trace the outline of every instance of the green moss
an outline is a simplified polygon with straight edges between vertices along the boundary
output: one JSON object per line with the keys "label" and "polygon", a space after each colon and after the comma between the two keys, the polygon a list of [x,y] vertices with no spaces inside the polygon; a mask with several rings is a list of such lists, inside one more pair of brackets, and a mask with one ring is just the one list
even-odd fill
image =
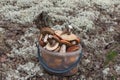
{"label": "green moss", "polygon": [[106,56],[105,66],[109,64],[109,62],[113,61],[115,59],[118,54],[116,51],[110,51]]}

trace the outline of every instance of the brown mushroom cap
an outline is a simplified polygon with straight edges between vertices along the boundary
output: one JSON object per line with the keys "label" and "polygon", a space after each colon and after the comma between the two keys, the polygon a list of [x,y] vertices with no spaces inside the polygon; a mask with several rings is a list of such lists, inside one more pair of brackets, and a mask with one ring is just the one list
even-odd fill
{"label": "brown mushroom cap", "polygon": [[42,47],[45,46],[46,42],[45,44],[41,39],[39,42],[39,43]]}
{"label": "brown mushroom cap", "polygon": [[54,39],[59,42],[60,42],[60,38],[56,35],[53,35],[53,39]]}
{"label": "brown mushroom cap", "polygon": [[67,52],[72,52],[78,50],[80,47],[77,45],[73,45],[75,46],[72,46],[67,49]]}
{"label": "brown mushroom cap", "polygon": [[59,45],[59,43],[57,41],[53,47],[53,45],[51,46],[49,42],[48,42],[45,47],[46,49],[52,51],[56,49]]}
{"label": "brown mushroom cap", "polygon": [[55,33],[57,36],[64,40],[70,41],[75,40],[77,40],[77,42],[80,42],[79,38],[75,35],[71,33],[70,34],[64,33],[63,35],[63,31],[57,30],[56,29]]}
{"label": "brown mushroom cap", "polygon": [[60,37],[63,32],[64,31],[56,30],[55,33],[60,39],[62,37]]}
{"label": "brown mushroom cap", "polygon": [[77,37],[76,41],[79,43],[80,43],[80,38]]}
{"label": "brown mushroom cap", "polygon": [[71,44],[73,43],[69,43],[71,42],[65,40],[61,40],[60,43],[65,44],[69,46],[73,45]]}
{"label": "brown mushroom cap", "polygon": [[41,33],[43,34],[47,33],[50,34],[54,34],[54,30],[48,27],[45,27],[41,29]]}
{"label": "brown mushroom cap", "polygon": [[73,41],[71,40],[76,40],[77,38],[77,36],[71,33],[70,35],[66,34],[62,34],[60,37],[64,40]]}
{"label": "brown mushroom cap", "polygon": [[[71,33],[70,34],[64,33],[62,32],[64,31],[56,30],[55,33],[56,36],[55,37],[58,41],[58,42],[69,45],[70,46],[75,44],[70,43],[74,41],[75,43],[76,41],[75,45],[76,44],[80,43],[80,39],[75,35]],[[59,40],[60,40],[60,41],[59,42]]]}

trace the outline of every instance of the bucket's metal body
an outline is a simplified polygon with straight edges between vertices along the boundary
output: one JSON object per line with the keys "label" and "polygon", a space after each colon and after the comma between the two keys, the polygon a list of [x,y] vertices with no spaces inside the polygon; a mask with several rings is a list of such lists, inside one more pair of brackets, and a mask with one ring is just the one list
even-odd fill
{"label": "bucket's metal body", "polygon": [[77,73],[78,69],[78,65],[82,56],[82,48],[80,45],[80,49],[74,52],[64,53],[55,52],[51,52],[43,48],[39,45],[37,45],[38,54],[38,58],[40,62],[40,63],[46,71],[49,71],[47,72],[57,75],[55,74],[65,76],[75,75],[73,74]]}

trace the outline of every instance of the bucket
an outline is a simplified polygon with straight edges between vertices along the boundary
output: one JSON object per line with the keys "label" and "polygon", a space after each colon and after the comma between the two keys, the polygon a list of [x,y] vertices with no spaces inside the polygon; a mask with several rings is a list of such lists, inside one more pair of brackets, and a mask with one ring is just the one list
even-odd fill
{"label": "bucket", "polygon": [[48,72],[56,75],[65,76],[69,76],[73,75],[78,72],[78,65],[82,56],[82,48],[80,44],[79,43],[80,48],[79,50],[72,52],[68,52],[64,53],[56,52],[49,51],[45,49],[38,44],[37,43],[38,58],[40,63],[44,69]]}

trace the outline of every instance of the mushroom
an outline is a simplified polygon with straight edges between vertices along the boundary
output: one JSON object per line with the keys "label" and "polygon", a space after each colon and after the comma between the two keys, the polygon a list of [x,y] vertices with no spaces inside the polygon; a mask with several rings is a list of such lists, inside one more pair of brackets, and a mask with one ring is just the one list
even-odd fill
{"label": "mushroom", "polygon": [[80,43],[80,39],[78,38],[69,42],[73,45],[76,45]]}
{"label": "mushroom", "polygon": [[54,39],[59,42],[60,42],[60,38],[56,35],[53,35],[53,39]]}
{"label": "mushroom", "polygon": [[59,52],[60,48],[60,46],[59,46],[53,51],[55,52]]}
{"label": "mushroom", "polygon": [[80,43],[80,39],[75,35],[71,33],[72,34],[64,34],[60,36],[63,40],[66,40],[71,42],[72,41],[76,41],[76,44]]}
{"label": "mushroom", "polygon": [[73,41],[71,40],[76,40],[77,38],[77,36],[71,33],[72,34],[67,35],[69,34],[62,34],[60,37],[64,40]]}
{"label": "mushroom", "polygon": [[53,34],[52,35],[54,34],[54,30],[49,27],[43,27],[45,28],[41,28],[41,33],[43,34],[47,34],[45,33],[49,34]]}
{"label": "mushroom", "polygon": [[[55,33],[56,37],[55,35],[55,39],[57,39],[57,41],[61,43],[66,44],[69,46],[75,45],[79,43],[80,43],[80,39],[75,35],[73,33],[69,33],[69,34],[65,32],[58,30],[56,30]],[[60,40],[62,41],[59,41]]]}
{"label": "mushroom", "polygon": [[60,38],[60,37],[63,32],[59,30],[56,30],[55,33],[56,36]]}
{"label": "mushroom", "polygon": [[65,45],[70,46],[73,44],[71,43],[70,42],[65,40],[64,40],[59,41],[63,44],[67,44]]}
{"label": "mushroom", "polygon": [[39,42],[42,47],[46,45],[45,44],[41,39]]}
{"label": "mushroom", "polygon": [[70,30],[73,29],[73,26],[69,25],[68,26]]}
{"label": "mushroom", "polygon": [[42,33],[39,38],[39,43],[42,47],[46,45],[45,44],[42,39],[43,37]]}
{"label": "mushroom", "polygon": [[59,42],[59,43],[64,44],[68,46],[71,46],[73,44],[69,42],[69,41],[61,39],[63,40],[61,40],[59,35],[59,37],[56,35],[54,35],[53,38],[54,39]]}
{"label": "mushroom", "polygon": [[75,41],[70,42],[74,45],[76,45],[78,43]]}
{"label": "mushroom", "polygon": [[[80,42],[80,40],[76,35],[72,33],[69,34],[67,33],[62,32],[64,31],[56,30],[55,33],[57,36],[58,37],[63,40],[69,41],[76,41],[76,43],[76,44]],[[75,42],[73,43],[74,45]]]}
{"label": "mushroom", "polygon": [[80,47],[78,45],[74,45],[70,47],[68,47],[67,52],[72,52],[78,50]]}
{"label": "mushroom", "polygon": [[63,29],[63,31],[61,35],[64,34],[68,34],[68,35],[72,33],[71,29],[72,31],[72,26],[70,25],[65,25],[65,29]]}
{"label": "mushroom", "polygon": [[63,31],[61,35],[64,34],[68,34],[68,35],[72,33],[72,28],[74,28],[70,25],[65,25],[65,29],[63,29]]}
{"label": "mushroom", "polygon": [[60,43],[53,40],[52,41],[47,43],[45,47],[46,49],[52,51],[56,49],[57,48],[58,48],[59,44]]}
{"label": "mushroom", "polygon": [[42,40],[43,36],[44,35],[40,34],[39,40]]}
{"label": "mushroom", "polygon": [[46,43],[49,36],[50,35],[46,34],[43,41]]}
{"label": "mushroom", "polygon": [[53,38],[53,36],[51,34],[47,37],[52,38]]}
{"label": "mushroom", "polygon": [[60,53],[65,53],[66,51],[66,46],[67,45],[63,44],[60,49]]}

